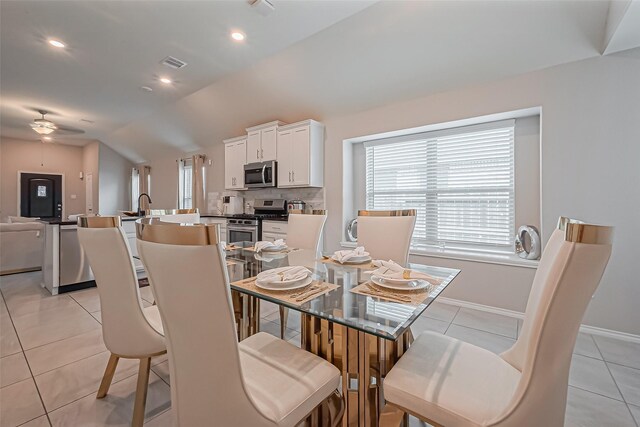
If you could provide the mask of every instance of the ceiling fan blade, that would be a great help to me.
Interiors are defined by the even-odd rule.
[[[69,126],[59,125],[61,124],[56,124],[57,129],[54,132],[57,134],[64,134],[68,135],[79,134],[84,134],[85,130]]]

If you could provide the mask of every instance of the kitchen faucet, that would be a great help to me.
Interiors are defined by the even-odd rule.
[[[137,215],[139,216],[143,216],[143,212],[140,207],[141,206],[140,203],[142,197],[145,196],[147,198],[149,205],[153,203],[152,202],[149,195],[146,193],[141,193],[138,198],[138,206]]]

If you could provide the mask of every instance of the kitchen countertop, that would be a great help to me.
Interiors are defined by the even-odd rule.
[[[53,218],[49,219],[40,219],[40,221],[53,225],[76,225],[77,221],[64,220],[57,218]],[[201,213],[200,216],[206,218],[234,218],[234,215],[228,215],[212,213]],[[283,217],[279,218],[272,218],[264,219],[263,221],[287,222],[289,218]],[[134,221],[142,217],[121,216],[122,221]]]

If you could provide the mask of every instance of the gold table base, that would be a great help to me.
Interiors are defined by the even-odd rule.
[[[379,425],[379,418],[385,403],[382,388],[382,380],[408,348],[414,339],[409,329],[396,341],[388,340],[307,314],[302,313],[301,348],[311,352],[328,361],[338,368],[342,374],[342,392],[345,403],[345,410],[342,422],[342,427],[366,427]],[[232,297],[238,331],[239,341],[258,332],[260,319],[259,298],[232,290]],[[323,420],[323,412],[319,410],[311,414],[309,421],[310,426],[326,425],[327,420]],[[401,424],[408,425],[408,420],[405,414]]]

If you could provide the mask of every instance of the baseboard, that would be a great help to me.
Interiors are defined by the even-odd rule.
[[[32,267],[28,268],[22,268],[18,269],[4,270],[0,272],[0,276],[10,275],[15,274],[38,271],[42,270],[42,268],[40,267]]]
[[[520,319],[524,319],[524,313],[516,311],[490,306],[444,297],[438,297],[437,301],[442,303],[476,310],[505,316]],[[580,331],[588,334],[608,337],[636,343],[640,343],[640,335],[633,334],[612,330],[586,325],[581,325]]]

